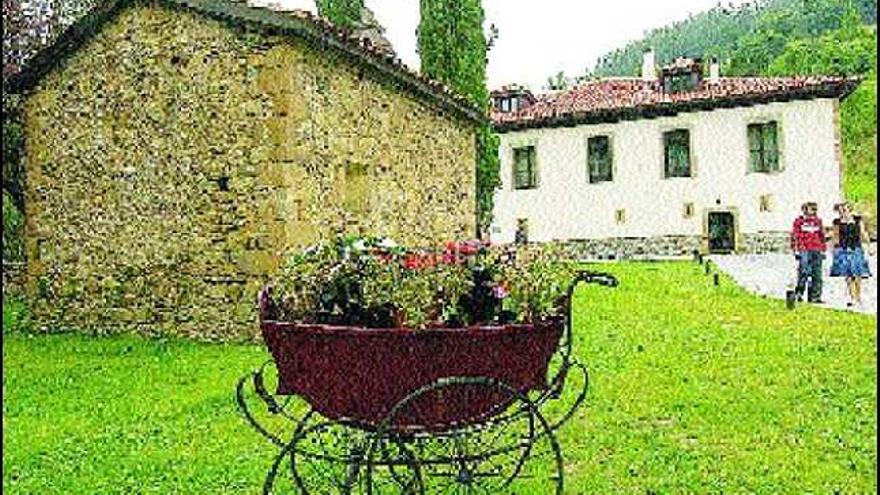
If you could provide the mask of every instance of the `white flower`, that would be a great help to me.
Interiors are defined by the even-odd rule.
[[[351,248],[356,251],[363,251],[367,249],[367,245],[363,239],[358,239],[357,241],[352,244]]]
[[[395,243],[392,239],[385,237],[387,238],[382,238],[380,242],[376,245],[379,247],[388,249],[392,248],[397,247],[397,243]]]

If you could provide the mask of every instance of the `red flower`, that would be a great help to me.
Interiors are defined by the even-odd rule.
[[[416,254],[411,253],[406,255],[403,262],[406,269],[415,269],[420,267],[420,261]]]

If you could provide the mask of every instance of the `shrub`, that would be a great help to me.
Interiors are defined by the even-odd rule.
[[[19,210],[15,206],[10,194],[4,190],[2,194],[2,212],[3,220],[2,243],[2,256],[4,261],[19,261],[23,260],[23,216]]]

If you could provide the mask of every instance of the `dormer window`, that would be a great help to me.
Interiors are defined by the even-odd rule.
[[[663,80],[664,92],[671,93],[676,93],[692,91],[696,91],[699,82],[697,73],[681,73],[679,74],[673,74],[664,76]]]
[[[515,112],[528,106],[535,101],[534,97],[527,89],[517,86],[509,86],[492,92],[492,97],[494,108],[498,111],[504,113]]]
[[[519,108],[519,97],[515,96],[511,96],[513,97],[501,98],[498,100],[499,104],[499,110],[504,113],[517,111]]]
[[[661,72],[662,76],[663,91],[667,93],[676,93],[693,91],[697,90],[702,78],[702,65],[699,59],[678,58],[674,63],[664,67]]]

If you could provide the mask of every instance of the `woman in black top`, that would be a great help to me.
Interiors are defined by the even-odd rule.
[[[847,307],[861,303],[861,278],[866,278],[871,275],[863,249],[862,244],[869,241],[861,216],[853,215],[850,203],[841,203],[834,207],[839,217],[833,221],[832,235],[833,241],[833,260],[830,275],[834,277],[845,277],[848,295]]]

